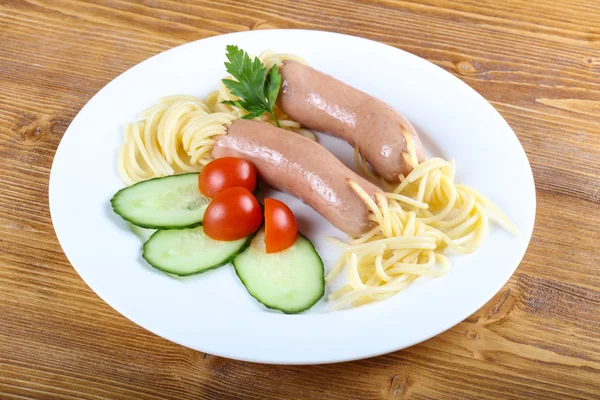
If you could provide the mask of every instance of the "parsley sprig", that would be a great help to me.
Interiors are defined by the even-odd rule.
[[[274,112],[274,108],[281,84],[281,76],[276,65],[272,67],[268,72],[267,69],[257,57],[251,59],[247,53],[243,50],[234,45],[228,45],[226,56],[229,62],[225,62],[226,71],[237,80],[227,79],[223,79],[222,81],[232,94],[240,98],[233,101],[223,101],[222,103],[237,107],[249,112],[241,118],[248,119],[252,119],[261,116],[264,112],[270,113],[279,128],[279,123]]]

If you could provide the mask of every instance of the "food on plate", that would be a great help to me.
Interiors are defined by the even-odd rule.
[[[142,256],[153,267],[168,273],[179,276],[185,276],[200,273],[225,265],[246,248],[252,238],[252,234],[240,239],[229,241],[221,241],[210,238],[205,232],[203,225],[192,229],[160,230],[153,234],[144,244]]]
[[[219,135],[226,134],[227,127],[232,121],[248,114],[245,110],[229,103],[241,101],[238,97],[232,94],[221,80],[217,90],[210,93],[203,99],[188,95],[175,95],[161,98],[157,104],[141,112],[137,122],[123,124],[123,142],[118,151],[117,166],[119,175],[125,184],[129,185],[146,179],[188,172],[197,172],[212,160],[211,154],[212,146]],[[280,127],[316,141],[314,133],[301,127],[300,123],[291,120],[274,104],[273,109],[274,116],[267,112],[261,115],[258,119],[276,125],[275,117]],[[305,61],[295,55],[275,53],[271,51],[265,51],[257,57],[269,71],[275,65],[281,65],[282,61],[287,59],[305,63]],[[254,72],[250,59],[246,53],[243,64],[251,66],[243,71]],[[233,51],[228,54],[230,63],[238,53]]]
[[[198,180],[198,174],[183,174],[143,181],[118,192],[113,199],[113,203],[125,208],[129,214],[121,213],[129,218],[131,230],[144,241],[142,256],[151,266],[172,276],[185,276],[202,273],[222,266],[232,262],[240,279],[250,294],[267,307],[287,313],[299,313],[311,307],[324,295],[324,271],[323,262],[310,241],[299,234],[295,217],[290,209],[280,200],[265,198],[265,228],[256,233],[264,221],[260,205],[254,196],[245,186],[235,186],[219,191],[212,200],[201,195]],[[171,219],[184,220],[180,213],[185,213],[186,204],[196,210],[190,199],[198,196],[211,202],[203,208],[202,226],[195,226],[197,222],[181,229],[173,229],[174,222],[164,222]],[[219,159],[208,165],[243,165],[246,161],[239,159]],[[147,224],[149,214],[151,218],[152,226],[161,225],[161,230],[148,229],[134,224],[143,220]],[[247,180],[241,179],[239,184],[245,184]],[[157,193],[165,194],[162,199]]]
[[[255,197],[248,189],[241,187],[233,187],[218,193],[212,200],[206,209],[203,222],[205,234],[214,240],[229,241],[241,239],[250,235],[259,229],[263,220],[263,214],[260,205]]]
[[[160,229],[154,233],[143,229],[136,233],[142,237],[152,234],[144,246],[144,259],[157,268],[175,275],[199,273],[232,260],[237,273],[249,293],[266,306],[288,313],[301,312],[311,306],[324,295],[324,279],[330,282],[345,269],[348,283],[328,296],[335,310],[389,298],[422,276],[435,277],[445,274],[451,265],[446,253],[466,254],[479,248],[492,219],[515,235],[519,230],[487,198],[472,188],[455,183],[455,164],[437,157],[426,159],[419,137],[410,122],[385,103],[313,69],[297,56],[264,52],[256,59],[234,46],[227,46],[227,70],[230,74],[204,101],[188,95],[169,96],[141,114],[139,122],[125,127],[125,140],[119,151],[118,172],[127,185],[142,181],[119,191],[112,199],[114,211],[140,228]],[[302,200],[350,238],[345,241],[328,238],[343,249],[341,257],[324,278],[323,262],[308,239],[300,234],[292,210],[276,199],[265,199],[264,215],[253,193],[257,178]],[[300,123],[338,136],[355,147],[355,164],[360,174],[356,174],[316,141],[313,133],[301,127]],[[201,173],[174,174],[193,171]]]
[[[213,160],[204,167],[199,174],[198,185],[201,193],[210,198],[214,197],[221,191],[234,187],[241,187],[245,188],[251,192],[255,190],[257,181],[256,170],[253,164],[245,160],[232,157],[227,157],[216,160]]]
[[[227,135],[221,135],[214,145],[212,153],[214,158],[235,157],[246,159],[254,164],[261,179],[273,187],[291,194],[305,202],[340,230],[352,236],[359,236],[369,231],[374,223],[370,218],[370,210],[366,203],[349,185],[347,181],[353,181],[360,185],[369,196],[373,197],[380,189],[348,168],[333,155],[318,143],[263,122],[238,119],[229,126]]]
[[[111,200],[111,204],[114,211],[123,218],[133,224],[143,228],[156,229],[174,229],[198,226],[202,224],[205,210],[210,200],[198,191],[198,173],[191,173],[147,180],[125,188],[118,191]]]
[[[371,218],[376,224],[372,230],[363,235],[349,239],[346,243],[333,240],[343,248],[343,254],[325,279],[329,282],[345,267],[348,275],[348,284],[330,295],[330,300],[335,301],[333,308],[338,309],[348,306],[355,306],[387,298],[406,287],[420,276],[438,277],[444,275],[449,267],[449,260],[444,254],[445,250],[460,254],[470,253],[478,248],[488,228],[490,216],[512,233],[518,236],[518,230],[496,206],[474,189],[455,184],[455,164],[439,158],[432,158],[419,165],[395,187],[391,188],[384,196],[377,194],[377,202],[373,202],[360,186],[353,183],[352,187],[360,194],[372,211]],[[359,170],[364,171],[368,167],[363,159],[355,152]]]
[[[287,249],[293,245],[296,241],[298,236],[298,227],[295,216],[289,207],[284,203],[278,200],[270,198],[266,198],[264,202],[265,233],[264,238],[266,253],[276,253]]]
[[[266,307],[288,313],[299,313],[312,307],[317,301],[323,297],[325,288],[324,273],[324,266],[322,260],[309,240],[300,234],[293,245],[287,249],[276,253],[268,254],[265,247],[264,229],[260,229],[246,250],[235,257],[233,263],[237,274],[249,293]]]
[[[307,127],[340,137],[359,150],[376,172],[388,181],[397,182],[400,174],[406,175],[420,162],[425,161],[425,154],[417,133],[412,124],[392,107],[381,101],[307,65],[291,60],[285,60],[280,68],[281,75],[283,80],[281,93],[278,100],[279,107],[289,116]]]
[[[223,104],[233,106],[248,112],[240,118],[247,119],[252,119],[257,118],[266,113],[270,114],[277,127],[280,127],[275,111],[275,105],[281,84],[281,77],[279,73],[278,66],[274,64],[268,71],[259,58],[251,59],[244,51],[233,45],[226,46],[228,62],[225,62],[225,66],[228,73],[230,73],[233,79],[223,79],[222,82],[230,91],[232,95],[237,96],[238,100],[224,100]]]

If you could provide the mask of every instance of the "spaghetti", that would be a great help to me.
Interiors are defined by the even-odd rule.
[[[337,263],[327,276],[326,281],[330,281],[346,267],[349,283],[330,295],[330,300],[335,301],[334,310],[385,299],[405,288],[420,276],[438,277],[444,275],[450,267],[450,261],[444,253],[448,250],[461,254],[470,253],[479,247],[489,225],[489,217],[493,218],[511,233],[518,235],[518,229],[492,202],[475,190],[466,186],[455,184],[455,164],[439,158],[432,158],[417,165],[406,177],[400,175],[400,183],[395,187],[382,179],[372,171],[356,148],[355,159],[359,171],[362,175],[383,185],[387,192],[383,194],[377,194],[375,201],[356,183],[348,182],[370,209],[375,227],[359,238],[352,238],[345,243],[335,239],[330,239],[343,248],[343,253]]]
[[[124,139],[118,153],[117,164],[119,176],[128,185],[144,180],[178,173],[199,171],[202,167],[212,160],[211,152],[214,144],[219,136],[227,133],[227,127],[236,119],[241,117],[245,114],[244,110],[221,103],[226,100],[237,100],[223,84],[219,82],[218,90],[211,92],[203,100],[189,95],[177,95],[161,98],[157,104],[140,113],[138,121],[132,124],[128,123],[123,126]],[[316,141],[315,135],[309,130],[303,129],[299,123],[292,120],[275,106],[275,112],[281,128],[293,131]],[[290,54],[281,54],[270,51],[264,51],[258,57],[268,69],[275,65],[280,65],[285,60],[292,60],[306,64],[301,58]],[[274,120],[270,114],[265,113],[257,119],[273,124]]]

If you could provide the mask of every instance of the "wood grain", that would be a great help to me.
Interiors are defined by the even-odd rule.
[[[541,399],[600,399],[600,123],[600,3],[596,0],[489,0],[269,1],[152,0],[133,2],[118,0],[2,0],[0,8],[0,398],[5,399]],[[311,367],[258,365],[219,358],[180,347],[137,327],[100,300],[79,278],[63,254],[55,236],[48,211],[47,185],[52,159],[60,139],[78,110],[102,87],[121,72],[152,55],[182,43],[227,32],[272,28],[302,28],[328,30],[361,36],[405,49],[448,70],[476,89],[494,105],[515,130],[532,163],[538,195],[538,213],[533,239],[521,266],[500,293],[482,309],[452,329],[424,343],[386,356],[349,363]]]

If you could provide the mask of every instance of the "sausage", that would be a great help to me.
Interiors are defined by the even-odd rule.
[[[344,140],[354,147],[358,146],[361,153],[373,168],[388,181],[397,182],[399,173],[406,175],[414,168],[405,158],[409,156],[406,135],[411,136],[415,146],[416,157],[420,163],[425,159],[424,151],[417,133],[410,122],[387,104],[332,77],[303,64],[288,60],[279,68],[283,81],[278,101],[278,105],[283,112],[306,127],[331,134]]]
[[[229,126],[227,135],[222,135],[215,143],[212,153],[213,158],[236,157],[252,162],[255,166],[261,179],[273,187],[291,194],[310,206],[340,230],[352,236],[357,237],[369,231],[373,224],[369,217],[370,211],[365,203],[348,184],[348,180],[356,181],[373,199],[375,192],[381,190],[348,168],[326,149],[317,143],[298,134],[281,129],[265,122],[238,119]]]

